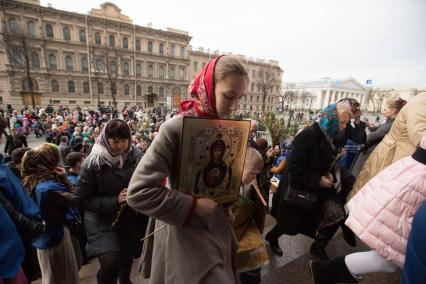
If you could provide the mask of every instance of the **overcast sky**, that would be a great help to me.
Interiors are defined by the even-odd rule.
[[[339,79],[353,77],[364,84],[367,79],[372,79],[374,85],[392,84],[406,84],[416,87],[426,87],[426,0],[217,0],[213,1],[181,0],[152,0],[148,1],[114,0],[115,4],[138,25],[146,26],[148,22],[153,22],[153,28],[164,29],[171,27],[188,31],[192,38],[191,43],[193,47],[202,47],[267,59],[278,60],[284,72],[283,82],[294,81],[315,80],[325,77]],[[44,7],[50,2],[54,8],[86,14],[91,8],[97,8],[105,1],[93,0],[40,0]]]

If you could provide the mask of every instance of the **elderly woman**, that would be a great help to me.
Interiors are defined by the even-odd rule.
[[[311,247],[311,254],[322,259],[329,259],[324,249],[344,219],[346,214],[343,208],[343,203],[333,185],[334,181],[334,165],[338,151],[336,144],[336,137],[344,131],[351,116],[351,111],[348,104],[342,102],[330,105],[324,109],[320,117],[319,121],[308,127],[295,137],[288,163],[279,186],[282,196],[277,224],[265,237],[274,253],[281,256],[283,253],[278,244],[279,237],[283,234],[291,235],[304,234],[315,239]],[[312,208],[304,208],[296,202],[292,202],[289,198],[285,199],[290,184],[291,188],[316,197],[316,201],[312,199]]]
[[[37,248],[37,253],[42,275],[42,284],[66,283],[73,284],[78,283],[78,269],[69,231],[66,226],[73,221],[73,215],[69,207],[72,205],[72,186],[68,183],[65,170],[57,165],[60,163],[59,152],[56,145],[44,144],[26,152],[23,158],[21,168],[23,179],[23,185],[34,197],[36,202],[40,209],[41,218],[45,221],[45,231],[33,240],[33,246]]]
[[[126,205],[127,188],[131,177],[142,155],[141,151],[131,144],[131,132],[125,121],[118,119],[113,119],[103,128],[90,154],[83,163],[78,181],[76,185],[74,198],[81,209],[85,210],[84,223],[87,232],[88,244],[88,256],[97,256],[100,264],[100,269],[97,276],[98,283],[116,283],[118,279],[123,283],[130,283],[130,273],[134,256],[139,258],[142,245],[141,239],[144,235],[148,218],[136,212]]]

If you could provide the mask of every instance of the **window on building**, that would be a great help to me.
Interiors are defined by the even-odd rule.
[[[86,32],[84,30],[80,30],[79,33],[79,38],[81,43],[86,43]]]
[[[97,90],[99,94],[104,94],[104,90],[103,83],[98,83],[98,87]]]
[[[69,55],[67,55],[65,59],[66,66],[66,70],[69,71],[73,71],[73,60],[71,56]]]
[[[148,69],[147,71],[148,75],[148,79],[152,79],[153,77],[153,64],[151,63],[148,64]]]
[[[179,80],[185,80],[185,66],[179,66],[178,77]]]
[[[54,34],[52,25],[50,24],[46,24],[45,27],[46,37],[50,39],[53,39],[54,38]]]
[[[55,54],[50,54],[48,57],[48,66],[49,70],[56,70],[57,68],[56,58]]]
[[[126,49],[128,49],[128,41],[127,37],[124,37],[123,40],[122,45],[123,43],[123,48]]]
[[[164,96],[164,87],[160,87],[159,90],[159,96],[162,96],[160,97]]]
[[[81,60],[81,68],[82,72],[88,72],[88,61],[86,57],[82,57]]]
[[[258,95],[256,98],[256,102],[258,103],[260,98]]]
[[[90,89],[89,82],[84,81],[86,82],[83,83],[83,92],[84,94],[88,94],[90,93]]]
[[[34,68],[40,68],[40,63],[39,56],[37,52],[32,52],[31,55],[31,66]]]
[[[165,77],[165,69],[163,64],[159,64],[158,69],[158,75],[159,79],[163,80]]]
[[[154,87],[150,86],[148,88],[148,94],[152,94],[153,92],[153,88]]]
[[[123,72],[124,76],[128,76],[130,75],[129,72],[130,74],[129,69],[129,64],[128,62],[124,62],[123,67]]]
[[[171,65],[169,65],[168,75],[169,79],[170,79],[174,80],[175,78],[175,66]]]
[[[254,92],[254,83],[251,83],[251,92]]]
[[[17,20],[15,18],[11,18],[10,20],[9,18],[9,26],[10,32],[14,33],[18,33],[19,32],[19,28]]]
[[[56,93],[59,92],[59,84],[57,80],[52,80],[51,83],[51,87],[52,93]]]
[[[137,85],[136,88],[136,94],[137,96],[141,96],[142,94],[142,90],[141,85]]]
[[[124,94],[125,96],[129,96],[130,94],[130,88],[128,84],[125,84],[124,87]]]
[[[205,67],[206,63],[202,63],[202,69]]]
[[[68,93],[75,93],[75,85],[73,81],[68,81]]]
[[[254,101],[253,100],[253,96],[250,96],[250,102]]]
[[[197,71],[198,69],[198,62],[196,61],[194,61],[193,66],[193,71]]]
[[[182,47],[180,49],[180,57],[183,58],[184,58],[185,54],[185,49],[186,48]]]
[[[165,44],[161,43],[159,45],[159,53],[160,55],[164,55],[164,45]]]
[[[37,34],[36,27],[35,23],[33,21],[29,21],[27,24],[27,29],[28,35],[30,35],[32,37],[36,37]]]
[[[174,56],[175,54],[175,45],[170,45],[169,52],[169,56]]]
[[[257,86],[257,92],[259,93],[261,89],[261,87],[259,83]]]
[[[136,76],[137,78],[141,78],[142,74],[142,68],[141,63],[137,63],[136,68]]]
[[[111,61],[110,64],[110,71],[111,75],[115,76],[117,71],[117,67],[115,61]]]
[[[101,45],[101,37],[99,32],[96,32],[95,35],[95,44],[97,45]]]
[[[140,51],[141,49],[141,42],[138,38],[136,41],[136,50]]]
[[[252,70],[252,78],[255,78],[255,74],[256,74],[255,70]]]
[[[111,86],[111,93],[114,97],[117,93],[117,87],[115,83],[112,83]]]
[[[70,32],[69,28],[65,26],[64,28],[63,26],[63,39],[69,41],[71,39],[70,36]]]
[[[153,51],[153,45],[152,41],[149,41],[148,44],[147,48],[148,52],[152,53]]]
[[[20,53],[14,53],[13,56],[13,64],[16,66],[23,67],[23,61],[22,57]]]
[[[99,71],[103,70],[103,66],[102,62],[103,63],[101,58],[99,57],[97,57],[95,61],[95,68],[98,72]]]
[[[114,35],[110,35],[109,38],[109,46],[111,47],[115,47],[115,39]]]

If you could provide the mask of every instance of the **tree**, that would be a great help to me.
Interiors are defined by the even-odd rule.
[[[262,96],[262,111],[265,112],[265,104],[268,94],[272,93],[271,91],[276,84],[278,83],[276,75],[277,76],[272,68],[272,67],[268,68],[263,68],[258,71],[257,74],[256,82],[258,85],[259,90]]]
[[[25,73],[25,77],[24,82],[26,83],[26,87],[30,93],[31,97],[31,101],[33,109],[35,109],[36,105],[34,89],[34,83],[31,71],[32,67],[31,63],[33,54],[37,53],[37,49],[34,45],[30,36],[19,30],[13,31],[7,31],[7,26],[3,18],[3,29],[2,33],[3,41],[8,56],[9,62],[13,71],[21,71]]]
[[[92,46],[89,51],[91,64],[99,73],[103,73],[107,75],[107,78],[109,83],[111,95],[113,101],[113,105],[116,110],[117,104],[116,100],[117,90],[118,68],[119,68],[118,64],[120,58],[117,49],[112,49]]]

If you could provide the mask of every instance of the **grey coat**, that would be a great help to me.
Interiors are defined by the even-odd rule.
[[[111,226],[118,214],[120,207],[117,197],[122,190],[127,188],[131,177],[138,163],[142,156],[142,152],[135,147],[133,147],[128,156],[122,169],[116,167],[112,167],[105,163],[101,164],[100,168],[93,166],[89,168],[85,164],[81,170],[79,178],[74,191],[74,199],[79,208],[86,210],[84,220],[87,233],[88,243],[88,256],[96,256],[108,252],[126,249],[134,256],[139,256],[142,243],[139,241],[145,233],[148,217],[141,214],[136,214],[132,209],[127,206],[123,211],[117,226],[113,228]]]
[[[232,259],[237,247],[237,242],[231,230],[224,207],[220,206],[209,216],[201,217],[194,213],[194,202],[193,197],[174,190],[177,184],[179,154],[183,116],[179,115],[167,121],[162,125],[158,134],[139,164],[130,182],[127,200],[128,204],[137,211],[147,215],[151,217],[147,234],[167,223],[167,226],[145,241],[141,259],[144,278],[149,278],[149,283],[159,284],[164,283],[225,283],[236,283],[232,266]],[[162,186],[162,181],[167,176],[167,187]]]

